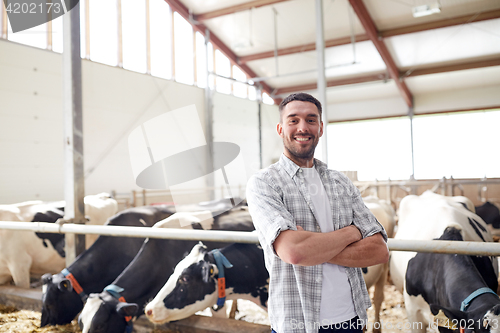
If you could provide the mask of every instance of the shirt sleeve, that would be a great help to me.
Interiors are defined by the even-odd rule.
[[[263,247],[270,247],[277,256],[273,244],[281,231],[288,230],[297,230],[294,218],[286,208],[282,200],[282,196],[278,187],[273,185],[271,179],[265,179],[264,175],[260,174],[251,177],[247,185],[246,195],[250,213],[252,217],[253,223],[258,233],[260,242]]]
[[[353,223],[360,231],[364,239],[377,233],[381,233],[386,243],[387,241],[387,234],[384,228],[378,221],[371,211],[367,208],[363,201],[360,193],[358,188],[352,184],[352,188],[353,216]]]

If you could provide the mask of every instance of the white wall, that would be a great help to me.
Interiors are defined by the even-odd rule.
[[[0,203],[12,203],[27,200],[60,200],[64,197],[63,142],[62,58],[59,54],[6,41],[0,39]],[[84,166],[86,174],[85,189],[87,194],[105,191],[129,192],[133,189],[140,190],[135,184],[128,153],[128,133],[145,121],[163,113],[195,103],[202,125],[204,121],[204,90],[199,88],[84,60],[82,64],[83,78]],[[258,157],[258,142],[257,103],[227,95],[215,94],[216,105],[214,109],[214,135],[216,140],[227,138],[241,146],[245,157],[252,161]],[[278,109],[274,106],[265,109]],[[232,127],[239,130],[227,130]],[[249,166],[247,174],[252,171]]]

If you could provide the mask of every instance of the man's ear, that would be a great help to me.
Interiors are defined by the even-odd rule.
[[[281,123],[278,123],[277,126],[277,132],[282,138],[283,136],[283,128]]]
[[[320,125],[320,132],[319,137],[322,137],[323,133],[323,123],[321,120]]]

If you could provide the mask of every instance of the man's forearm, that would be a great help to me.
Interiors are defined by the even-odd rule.
[[[389,258],[389,254],[387,246],[381,234],[378,233],[374,235],[353,243],[344,248],[343,250],[328,261],[330,263],[348,267],[366,267],[387,262]]]
[[[358,229],[354,226],[350,226],[338,230],[327,233],[320,233],[305,231],[299,227],[297,231],[290,230],[284,231],[279,235],[274,244],[275,251],[282,260],[291,264],[305,266],[311,266],[321,264],[328,261],[328,258],[335,256],[345,249],[346,246],[361,239],[361,235]]]

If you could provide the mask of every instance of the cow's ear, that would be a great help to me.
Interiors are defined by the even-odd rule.
[[[58,285],[58,289],[62,291],[66,291],[71,292],[73,289],[71,282],[67,279],[64,279],[60,281]]]
[[[118,314],[124,316],[134,316],[138,309],[138,305],[134,303],[119,302],[116,306],[116,310]]]
[[[47,273],[43,275],[41,279],[43,284],[48,284],[52,282],[52,274],[48,273]]]

